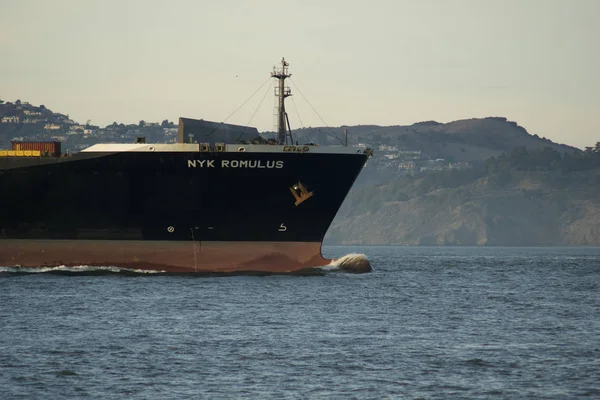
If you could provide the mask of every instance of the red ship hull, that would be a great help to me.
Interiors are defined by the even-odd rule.
[[[269,273],[293,273],[313,267],[326,266],[333,261],[321,256],[321,243],[317,242],[205,242],[155,241],[70,240],[4,240],[0,251],[0,266],[32,268],[66,266],[113,266],[141,270],[153,270],[180,273],[236,273],[254,271]]]

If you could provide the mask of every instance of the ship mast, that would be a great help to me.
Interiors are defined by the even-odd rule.
[[[290,144],[293,144],[293,140],[289,123],[289,119],[285,110],[285,98],[292,95],[289,87],[285,85],[285,79],[292,76],[288,72],[289,63],[282,58],[281,63],[281,67],[279,68],[274,67],[271,76],[274,78],[278,79],[278,84],[275,88],[275,95],[278,99],[277,114],[277,138],[278,144],[287,144],[289,139]]]

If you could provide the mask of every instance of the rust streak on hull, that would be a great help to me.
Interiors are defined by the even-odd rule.
[[[328,264],[332,261],[321,256],[321,242],[209,242],[165,241],[121,241],[99,240],[15,240],[2,240],[0,251],[0,266],[11,267],[15,266],[33,268],[63,266],[111,266],[144,270],[155,270],[180,273],[225,273],[246,272],[291,273]]]

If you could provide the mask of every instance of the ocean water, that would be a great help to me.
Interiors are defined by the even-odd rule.
[[[0,399],[178,399],[187,398],[232,399],[242,398],[283,399],[600,399],[600,248],[426,248],[404,247],[325,247],[324,254],[336,257],[355,252],[365,253],[375,266],[372,273],[355,275],[333,271],[322,276],[265,276],[199,277],[125,273],[114,270],[80,272],[15,273],[0,267]]]

